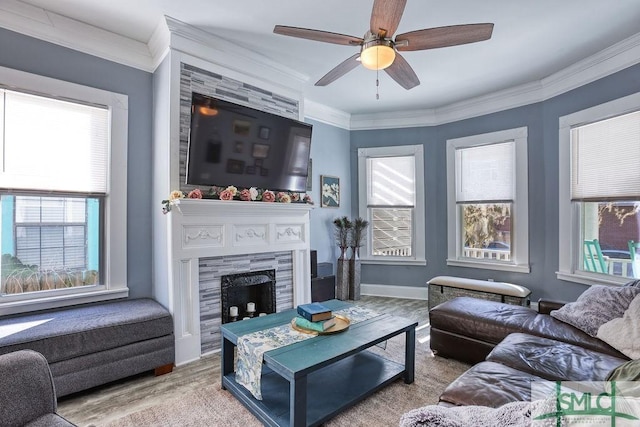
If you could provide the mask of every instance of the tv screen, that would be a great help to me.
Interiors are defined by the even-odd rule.
[[[200,94],[192,93],[191,123],[188,146],[186,180],[187,184],[199,186],[220,186],[253,187],[278,191],[304,192],[306,187],[312,130],[312,126],[298,121]]]

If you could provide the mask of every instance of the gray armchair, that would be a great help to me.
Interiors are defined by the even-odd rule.
[[[5,426],[25,426],[34,427],[47,426],[60,427],[75,426],[56,413],[57,404],[54,386],[51,373],[46,358],[39,353],[28,349],[0,355],[0,425]]]

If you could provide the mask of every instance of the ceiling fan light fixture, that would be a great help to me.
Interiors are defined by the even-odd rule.
[[[363,43],[360,59],[363,66],[371,70],[382,70],[390,66],[395,59],[396,53],[391,40],[377,39]]]

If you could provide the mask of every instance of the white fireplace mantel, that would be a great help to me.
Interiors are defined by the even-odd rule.
[[[292,251],[293,273],[293,306],[311,301],[310,276],[309,212],[312,206],[304,203],[279,203],[180,199],[168,215],[169,258],[168,267],[168,291],[165,295],[166,301],[162,301],[170,310],[174,318],[176,346],[176,364],[180,365],[200,358],[201,354],[198,259],[203,258],[288,251]]]

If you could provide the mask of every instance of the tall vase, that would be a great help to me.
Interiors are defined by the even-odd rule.
[[[355,246],[357,247],[352,247],[352,256],[349,260],[349,299],[354,300],[359,300],[361,291],[360,292],[361,278],[361,262],[359,258],[359,247]]]
[[[336,298],[340,300],[349,300],[349,261],[346,256],[347,247],[340,247],[341,252],[340,256],[337,261],[336,289]]]

